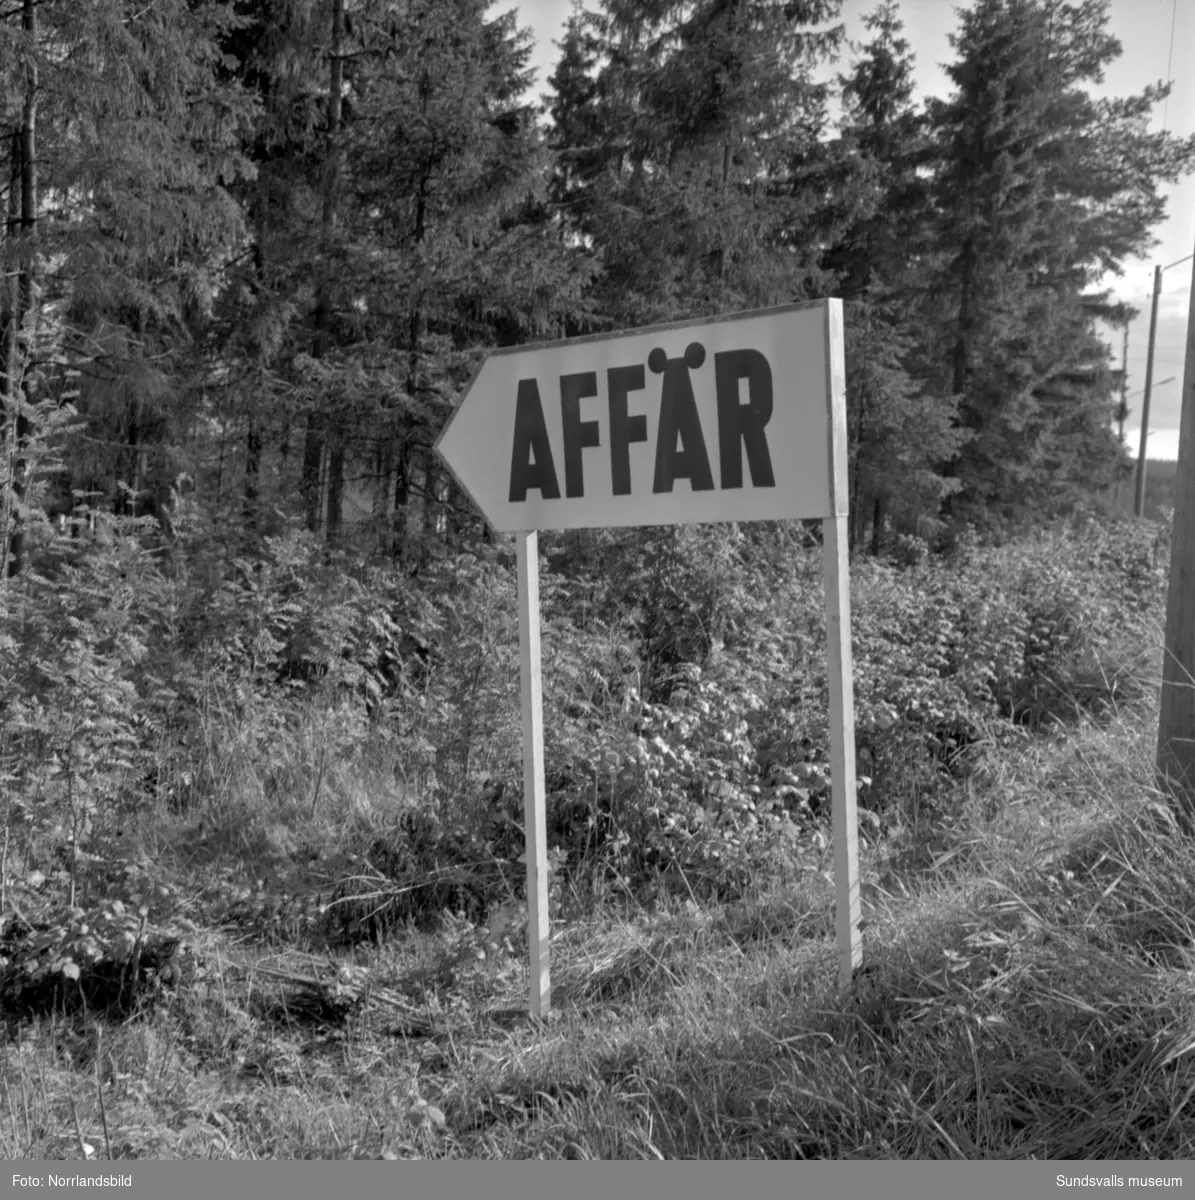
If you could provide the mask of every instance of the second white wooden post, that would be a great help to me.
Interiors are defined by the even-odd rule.
[[[830,718],[833,853],[836,900],[836,944],[839,962],[839,984],[844,993],[850,989],[855,971],[862,963],[861,914],[858,855],[855,734],[849,574],[848,521],[848,444],[846,420],[844,329],[841,299],[826,301],[825,320],[826,392],[830,406],[829,485],[832,515],[822,520]]]
[[[850,988],[855,970],[862,964],[862,944],[860,928],[861,907],[858,854],[856,776],[847,531],[846,515],[827,518],[823,521],[825,589],[827,608],[827,661],[829,681],[833,855],[836,902],[836,944],[839,960],[839,984],[844,993]]]

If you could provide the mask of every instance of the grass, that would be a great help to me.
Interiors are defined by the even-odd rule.
[[[558,926],[553,945],[554,1017],[544,1025],[511,1018],[526,1002],[517,909],[507,910],[509,949],[461,920],[429,933],[412,929],[341,959],[394,1004],[366,1004],[343,1020],[315,1020],[286,982],[318,973],[327,962],[288,936],[251,937],[193,905],[200,974],[151,1016],[117,1025],[44,1019],[22,1026],[0,1051],[0,1153],[9,1158],[1084,1158],[1192,1158],[1195,1031],[1195,859],[1149,784],[1156,717],[1147,692],[1109,717],[994,752],[966,779],[925,854],[893,858],[882,842],[864,852],[865,967],[852,998],[840,1000],[834,985],[833,894],[825,853],[793,877],[769,880],[733,905],[663,899],[652,912],[609,902]],[[268,879],[271,860],[336,853],[336,804],[363,805],[342,780],[325,778],[318,802],[308,789],[240,827],[222,814],[222,834],[199,844],[193,819],[149,824],[134,839],[176,873],[182,895],[233,864]]]

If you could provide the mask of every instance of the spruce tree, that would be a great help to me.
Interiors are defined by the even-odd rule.
[[[356,46],[345,0],[237,0],[238,24],[228,29],[222,42],[224,74],[258,97],[259,117],[245,139],[245,151],[257,170],[235,193],[249,230],[250,248],[226,270],[209,338],[209,414],[219,435],[208,456],[217,463],[215,507],[240,506],[229,518],[243,524],[252,540],[264,512],[289,512],[291,497],[299,498],[304,523],[313,531],[337,524],[343,501],[344,430],[335,410],[340,390],[327,360],[338,344],[337,312],[348,227],[339,217],[344,201],[340,167],[345,129],[352,122],[352,67]],[[241,489],[229,485],[241,473]]]
[[[578,298],[584,270],[545,203],[550,160],[529,99],[531,38],[511,13],[489,18],[485,0],[417,0],[391,19],[393,54],[365,60],[356,80],[363,117],[349,145],[354,209],[379,252],[369,265],[366,311],[377,316],[366,324],[390,330],[392,386],[378,423],[382,487],[392,489],[397,531],[405,529],[404,507],[413,491],[421,492],[427,528],[449,492],[438,474],[431,446],[484,347],[559,336]]]
[[[252,150],[270,186],[246,189],[242,201],[255,214],[256,252],[226,294],[225,329],[244,364],[244,377],[277,381],[269,405],[241,410],[240,422],[267,422],[270,431],[263,463],[293,495],[295,472],[303,484],[305,521],[335,538],[345,504],[372,507],[383,542],[397,550],[407,534],[413,499],[429,531],[463,506],[436,472],[431,447],[482,347],[556,335],[579,290],[578,260],[546,202],[547,155],[528,100],[530,39],[511,14],[491,18],[479,0],[423,0],[402,6],[370,0],[347,3],[339,29],[340,89],[329,66],[336,4],[255,4],[255,25],[230,44],[241,76],[265,95],[264,120]],[[284,450],[303,444],[302,462]],[[245,453],[246,487],[254,457]],[[335,119],[330,97],[342,93]]]
[[[9,246],[18,250],[20,295],[6,310],[5,407],[16,419],[6,430],[22,441],[39,403],[50,413],[74,398],[83,421],[81,435],[68,446],[70,468],[59,488],[62,508],[80,491],[116,511],[163,510],[170,484],[183,465],[178,449],[188,417],[187,376],[182,354],[209,302],[222,262],[236,253],[244,228],[227,188],[251,168],[239,152],[240,131],[252,117],[252,100],[216,79],[217,39],[234,17],[227,3],[173,0],[149,6],[109,0],[83,5],[58,0],[10,8],[0,19],[0,55],[6,78],[18,82],[20,103],[7,109],[10,192]],[[20,513],[23,480],[18,446],[8,482],[17,489],[7,511]],[[23,550],[18,528],[10,567],[22,566]]]
[[[953,427],[954,405],[949,396],[916,372],[931,275],[927,267],[932,255],[932,199],[928,175],[934,153],[924,113],[914,104],[913,61],[894,2],[879,5],[864,21],[872,35],[848,74],[840,76],[844,114],[835,153],[840,166],[838,197],[846,203],[846,226],[823,262],[837,277],[835,292],[844,299],[847,335],[847,392],[851,466],[851,545],[858,546],[870,521],[872,553],[880,553],[888,517],[894,517],[908,531],[932,529],[942,496],[957,484],[944,479],[937,468],[956,452],[960,437]]]
[[[914,103],[913,60],[895,0],[886,0],[863,19],[873,38],[863,46],[850,72],[838,76],[844,113],[836,149],[854,202],[848,224],[824,261],[836,274],[841,295],[852,297],[864,294],[877,276],[889,291],[904,293],[919,287],[915,264],[929,249],[932,207],[928,175],[933,163],[933,146],[925,113]]]
[[[609,324],[626,325],[769,305],[820,294],[825,279],[817,260],[828,233],[823,222],[828,178],[822,136],[826,123],[827,87],[813,78],[814,68],[834,53],[842,28],[820,28],[838,16],[839,0],[712,0],[667,9],[633,0],[608,0],[597,13],[577,12],[569,24],[549,106],[560,165],[554,193],[581,238],[601,255],[603,267],[594,302]]]
[[[938,277],[939,292],[952,317],[938,344],[940,378],[958,399],[960,424],[972,436],[950,468],[962,486],[948,504],[953,517],[988,524],[1007,523],[1071,501],[1076,479],[1096,488],[1105,485],[1115,464],[1108,352],[1095,334],[1087,296],[1099,277],[1149,249],[1152,227],[1165,211],[1158,185],[1175,179],[1195,161],[1195,140],[1148,132],[1148,114],[1163,92],[1155,87],[1128,99],[1096,100],[1088,90],[1121,49],[1107,30],[1106,0],[982,0],[961,15],[960,31],[951,39],[958,58],[947,70],[957,90],[948,102],[935,102],[931,111],[943,161],[938,181],[939,239],[948,257]]]

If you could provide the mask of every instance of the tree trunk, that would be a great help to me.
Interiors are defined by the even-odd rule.
[[[970,341],[973,329],[973,306],[975,263],[974,247],[969,242],[962,250],[962,272],[957,334],[952,356],[952,394],[957,397],[963,394],[966,387],[970,348]]]
[[[877,494],[874,501],[871,546],[871,553],[873,557],[878,557],[881,551],[884,516],[883,498]]]
[[[256,532],[259,517],[258,506],[261,466],[264,443],[261,423],[251,415],[246,436],[246,453],[244,495],[244,518],[247,531],[251,534]],[[253,261],[259,287],[266,294],[270,286],[267,241],[270,186],[268,164],[262,163],[258,169],[255,220],[255,241]],[[264,373],[267,364],[263,358],[258,367]],[[271,103],[267,94],[266,104]]]
[[[407,532],[408,505],[410,496],[410,451],[406,442],[400,442],[399,447],[395,480],[392,526],[392,551],[396,557],[402,554]]]
[[[409,466],[413,450],[412,435],[418,411],[420,352],[424,322],[423,297],[420,292],[408,314],[408,370],[406,389],[410,401],[407,412],[400,418],[400,452],[401,467],[399,485],[395,492],[394,553],[401,556],[408,526],[407,507],[409,500]],[[430,185],[430,172],[425,172],[420,181],[416,197],[414,244],[419,247],[426,235],[426,218]],[[426,113],[430,83],[425,79],[422,97],[422,111]]]
[[[951,393],[955,398],[964,396],[968,380],[972,338],[974,330],[975,279],[976,269],[974,243],[968,242],[962,249],[962,272],[956,336],[951,357]],[[957,490],[944,498],[941,508],[943,517],[949,521],[958,510],[962,492]],[[959,457],[956,453],[944,466],[941,473],[944,478],[957,478],[959,473]],[[969,425],[965,401],[960,407],[959,419],[964,426]]]
[[[125,461],[128,467],[126,479],[117,478],[115,495],[113,499],[112,510],[116,517],[137,516],[136,499],[138,488],[138,461],[140,437],[140,428],[137,418],[137,411],[135,405],[130,413],[126,433],[126,446],[128,453]]]
[[[18,279],[20,213],[21,145],[19,131],[14,131],[9,139],[10,155],[9,185],[5,242],[3,290],[3,342],[2,346],[3,394],[0,398],[0,480],[3,485],[0,531],[0,561],[5,569],[0,576],[15,574],[10,561],[16,507],[15,482],[18,447],[15,435],[17,415],[19,411],[20,365],[18,353],[20,321],[20,289]]]
[[[438,490],[439,486],[439,476],[434,459],[434,452],[430,447],[424,450],[424,495],[423,530],[426,535],[433,535],[438,532],[440,515]]]
[[[321,424],[318,414],[311,412],[307,416],[300,479],[300,490],[303,502],[305,522],[310,532],[317,533],[320,526],[321,490],[320,483],[324,449],[321,431]]]
[[[447,506],[445,536],[450,545],[458,543],[461,535],[461,514],[463,502],[463,497],[454,480],[449,476],[446,482],[445,501]]]
[[[246,438],[246,460],[244,490],[244,518],[246,529],[251,534],[256,531],[258,514],[259,479],[263,441],[260,426],[251,418]]]
[[[394,441],[388,434],[384,434],[377,443],[376,452],[377,475],[374,493],[373,508],[374,519],[381,545],[382,553],[391,553],[393,548],[391,521],[394,492]]]
[[[340,535],[343,523],[343,510],[345,453],[343,440],[335,434],[329,453],[327,516],[327,538],[330,542]]]
[[[25,527],[20,509],[27,491],[25,450],[33,429],[22,405],[28,391],[24,377],[28,353],[21,343],[21,330],[29,323],[35,307],[37,214],[38,210],[36,143],[36,111],[38,88],[38,71],[36,61],[36,0],[23,0],[22,27],[28,46],[21,126],[12,139],[11,183],[8,234],[13,235],[19,194],[19,241],[15,258],[18,264],[4,335],[4,401],[9,412],[0,416],[4,423],[0,433],[9,433],[8,421],[12,421],[9,453],[10,519],[8,523],[7,574],[11,577],[20,573],[26,565]]]
[[[321,217],[322,271],[317,294],[312,356],[318,359],[325,355],[331,304],[330,290],[326,273],[328,267],[330,243],[336,226],[341,149],[339,142],[342,106],[343,66],[342,49],[344,26],[345,0],[332,0],[332,29],[324,185]],[[317,411],[308,414],[305,438],[301,485],[308,528],[313,532],[319,531],[322,495],[319,481],[324,452],[325,422]],[[334,447],[329,471],[328,536],[337,535],[342,507],[343,477],[343,449]]]

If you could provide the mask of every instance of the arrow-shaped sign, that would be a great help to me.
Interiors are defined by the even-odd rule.
[[[836,505],[831,497],[832,333],[840,334],[830,302],[820,302],[492,352],[482,364],[436,444],[444,463],[496,531],[823,517],[846,511],[844,493]]]

